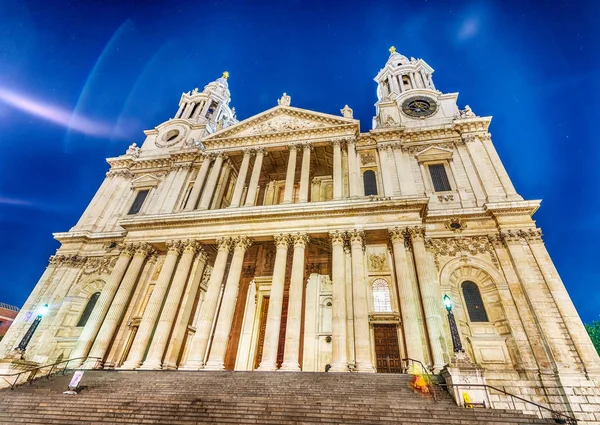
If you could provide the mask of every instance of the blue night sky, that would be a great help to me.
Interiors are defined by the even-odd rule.
[[[460,92],[459,107],[469,104],[478,115],[494,115],[490,130],[495,144],[519,193],[527,199],[544,199],[535,219],[544,232],[547,246],[584,322],[600,318],[599,217],[600,148],[593,128],[600,120],[600,110],[595,99],[599,93],[600,1],[437,1],[293,2],[113,1],[1,0],[0,5],[0,223],[0,301],[21,306],[58,246],[50,233],[68,230],[77,220],[99,186],[108,167],[103,158],[122,155],[130,143],[144,141],[142,130],[152,128],[175,114],[181,93],[204,85],[229,70],[233,106],[241,120],[274,106],[284,90],[293,97],[291,105],[337,115],[345,103],[352,106],[364,132],[370,130],[376,97],[374,77],[387,60],[389,47],[394,44],[401,54],[425,59],[435,70],[434,83],[442,92]]]

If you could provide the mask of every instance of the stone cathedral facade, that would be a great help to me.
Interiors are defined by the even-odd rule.
[[[433,85],[433,69],[421,59],[409,59],[392,49],[388,61],[375,77],[378,98],[371,130],[363,132],[348,105],[337,116],[298,108],[285,93],[273,108],[239,122],[230,103],[227,74],[199,90],[183,93],[175,116],[146,133],[142,146],[131,145],[124,155],[107,159],[111,169],[91,202],[73,229],[53,236],[62,243],[1,344],[0,356],[9,356],[30,326],[40,305],[49,306],[24,355],[27,360],[40,363],[89,356],[83,365],[117,369],[258,370],[354,372],[402,372],[401,358],[417,359],[438,372],[453,360],[453,346],[442,298],[447,294],[454,301],[454,312],[466,356],[491,384],[592,420],[597,409],[600,361],[552,261],[532,217],[541,201],[523,199],[516,191],[494,147],[488,128],[492,119],[457,106],[458,93],[442,93]],[[491,398],[495,407],[506,407],[501,395]]]

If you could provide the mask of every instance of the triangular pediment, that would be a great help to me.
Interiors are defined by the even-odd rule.
[[[358,126],[358,121],[351,118],[346,118],[303,109],[286,106],[276,106],[276,107],[242,121],[230,127],[221,130],[203,139],[208,142],[219,139],[245,137],[256,137],[256,136],[324,128],[329,127],[354,125]]]
[[[446,160],[452,158],[452,150],[433,146],[428,148],[427,148],[422,151],[416,155],[417,160],[421,162],[440,160]]]
[[[141,188],[152,187],[156,186],[160,182],[160,178],[151,174],[145,174],[132,180],[132,186],[135,188]]]

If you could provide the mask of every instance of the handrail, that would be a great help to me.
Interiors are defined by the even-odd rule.
[[[64,363],[65,365],[61,372],[63,376],[68,368],[68,363],[76,360],[96,359],[96,365],[103,359],[99,357],[77,357],[50,364],[39,366],[23,371],[10,374],[0,374],[0,377],[6,382],[10,385],[12,391],[17,384],[21,375],[25,374],[30,373],[30,375],[25,382],[29,382],[31,384],[35,379],[45,377],[49,378],[52,374],[56,366]],[[45,375],[37,376],[37,371],[47,368],[47,367],[51,367],[49,372]],[[5,377],[11,377],[14,376],[16,377],[12,383]]]
[[[498,392],[511,397],[511,401],[513,406],[513,410],[517,410],[515,406],[514,400],[515,398],[519,400],[536,406],[540,413],[540,417],[543,418],[541,411],[542,409],[547,411],[551,413],[554,419],[562,419],[566,422],[561,422],[573,425],[575,425],[578,423],[576,418],[567,415],[563,413],[537,403],[530,400],[525,399],[519,396],[515,395],[497,387],[491,385],[485,384],[443,384],[437,383],[441,387],[483,387],[487,389],[491,389]]]
[[[434,385],[433,376],[430,372],[429,368],[428,368],[420,361],[416,359],[410,358],[407,357],[400,360],[407,363],[407,365],[406,369],[408,369],[408,363],[410,360],[414,363],[419,363],[422,369],[422,370],[426,371],[430,385]],[[434,391],[431,391],[432,397],[435,403],[437,401]]]

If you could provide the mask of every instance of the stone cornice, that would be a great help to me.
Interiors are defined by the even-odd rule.
[[[522,201],[511,201],[490,203],[484,204],[484,209],[494,216],[521,215],[527,215],[532,216],[540,206],[542,200],[524,200]]]
[[[62,243],[65,242],[81,242],[93,240],[95,242],[111,242],[117,239],[121,239],[125,237],[127,233],[126,231],[108,232],[95,233],[88,231],[70,231],[68,232],[57,232],[53,233],[53,237],[58,241]]]

